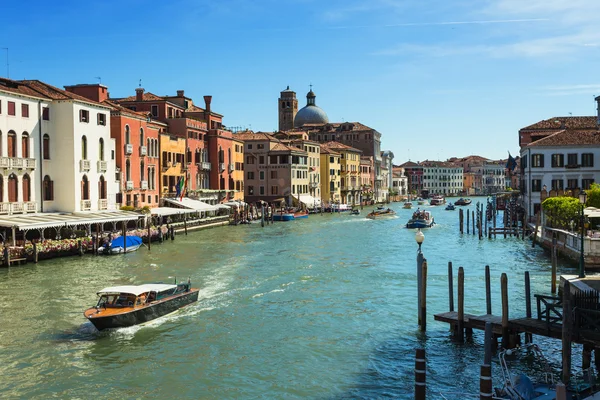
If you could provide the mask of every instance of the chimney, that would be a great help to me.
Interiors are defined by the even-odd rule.
[[[144,89],[140,87],[135,89],[136,93],[136,101],[142,101],[143,99],[143,97]]]
[[[596,96],[598,97],[595,97],[595,101],[597,102],[597,126],[600,127],[600,96]]]
[[[212,96],[206,95],[205,97],[204,95],[205,107],[205,112],[207,124],[207,129],[212,129],[211,122],[211,104]]]
[[[177,90],[177,97],[184,97],[184,90]]]

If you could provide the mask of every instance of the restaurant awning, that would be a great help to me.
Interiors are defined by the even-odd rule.
[[[189,209],[169,207],[158,207],[156,208],[151,208],[150,213],[152,215],[161,216],[165,216],[181,214],[187,214],[197,212],[197,211],[193,209]]]
[[[100,211],[96,212],[58,213],[39,213],[12,215],[0,216],[0,227],[14,227],[20,230],[43,229],[47,228],[65,226],[89,225],[99,223],[116,222],[136,220],[146,217],[142,214],[130,211]]]
[[[198,211],[204,212],[209,211],[216,211],[220,208],[198,200],[195,200],[185,197],[180,200],[175,198],[165,198],[164,200],[169,203],[182,208],[191,209]]]
[[[299,197],[295,197],[302,203],[305,204],[307,208],[311,209],[315,207],[320,207],[321,205],[321,200],[310,195],[306,194],[300,194]]]

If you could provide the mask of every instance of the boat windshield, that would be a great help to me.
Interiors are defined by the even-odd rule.
[[[135,295],[127,293],[122,293],[118,294],[105,294],[101,295],[98,301],[97,307],[109,308],[112,307],[122,307],[133,306],[136,299]]]

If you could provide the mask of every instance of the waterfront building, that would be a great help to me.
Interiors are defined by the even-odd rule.
[[[361,156],[360,161],[360,172],[361,202],[371,202],[373,199],[374,172],[373,161],[373,156]]]
[[[118,183],[118,192],[116,196],[116,206],[129,206],[140,208],[145,206],[152,207],[159,207],[159,134],[167,131],[167,124],[151,119],[151,113],[134,111],[109,100],[108,88],[101,84],[78,84],[64,87],[69,92],[77,94],[111,107],[110,118],[111,137],[115,140],[115,151],[116,179]],[[106,160],[100,160],[98,168],[105,168]]]
[[[429,193],[433,193],[451,196],[460,194],[463,190],[463,168],[457,164],[449,162],[433,161],[424,161],[420,163],[423,168],[423,189],[427,190]]]
[[[321,149],[325,148],[339,154],[339,163],[340,177],[339,181],[340,199],[340,203],[352,205],[360,203],[361,192],[360,181],[361,151],[339,142],[328,142],[321,144]]]
[[[403,168],[408,179],[408,186],[409,194],[414,195],[421,195],[424,188],[423,183],[424,167],[418,163],[407,161],[399,166]]]
[[[396,201],[405,196],[407,196],[408,192],[408,179],[403,168],[399,166],[393,166],[392,169],[392,195]]]
[[[284,201],[288,206],[293,204],[294,198],[298,199],[300,195],[309,194],[308,153],[304,150],[284,143],[269,133],[246,131],[235,135],[238,140],[244,142],[244,161],[243,170],[245,175],[244,182],[245,198],[247,202],[256,202],[260,200],[268,202],[279,202]]]
[[[162,197],[176,194],[177,190],[176,186],[180,180],[185,178],[182,166],[184,162],[186,150],[186,140],[184,138],[166,133],[162,133],[159,137],[160,159],[160,180],[159,189]]]
[[[233,197],[234,200],[244,201],[244,172],[243,168],[244,164],[244,142],[234,135],[232,137],[232,146],[231,148],[233,165],[229,165],[229,167],[232,171],[230,175],[230,181],[229,187],[234,188]]]
[[[520,129],[518,133],[519,137],[519,145],[521,150],[525,148],[528,144],[566,129],[573,129],[581,131],[595,131],[597,128],[597,117],[591,116],[569,116],[567,117],[554,117],[540,121]],[[598,96],[596,99],[597,103],[599,99]]]
[[[482,194],[489,195],[495,193],[506,191],[506,160],[495,161],[489,160],[485,160],[482,166]]]
[[[381,202],[385,202],[389,201],[390,192],[393,185],[393,162],[394,154],[390,151],[381,151],[381,174],[382,178],[381,183],[381,189],[379,192],[379,197],[377,201]]]
[[[332,204],[341,203],[341,187],[340,183],[341,179],[341,166],[340,162],[341,156],[337,151],[330,149],[326,146],[321,146],[321,160],[322,196],[321,198],[324,203]]]
[[[479,193],[476,188],[481,189],[481,175],[474,172],[463,172],[463,190],[465,195],[474,195]]]

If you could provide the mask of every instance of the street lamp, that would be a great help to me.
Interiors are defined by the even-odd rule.
[[[581,245],[579,265],[579,278],[585,278],[584,250],[584,209],[587,197],[586,191],[581,191],[579,195],[580,209],[580,216],[581,238]]]
[[[422,254],[421,250],[421,246],[424,241],[425,237],[423,233],[419,227],[415,235],[415,239],[418,245],[418,253],[421,254]]]

